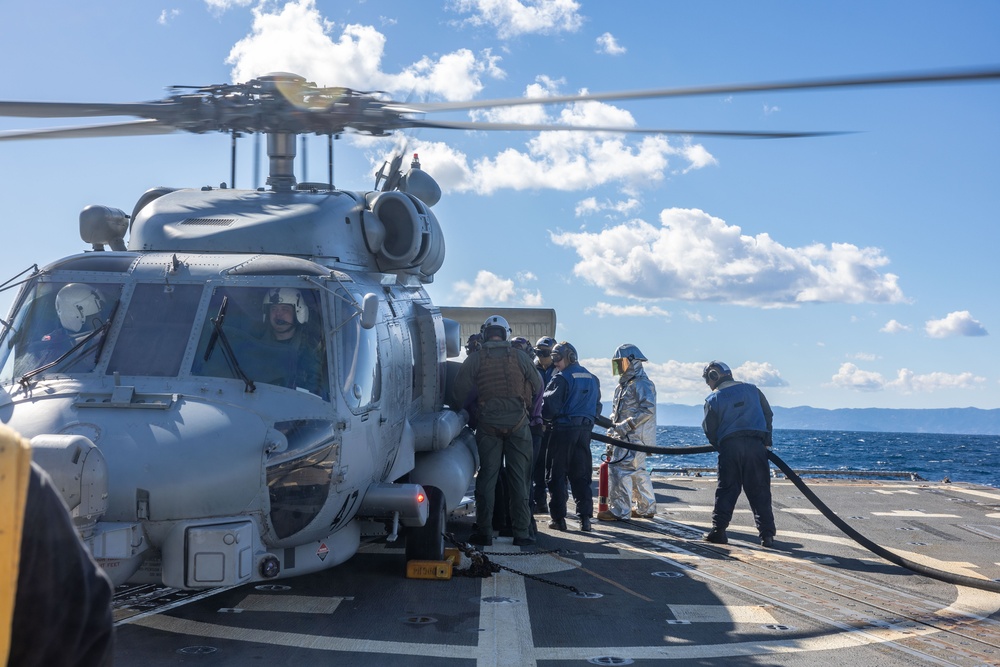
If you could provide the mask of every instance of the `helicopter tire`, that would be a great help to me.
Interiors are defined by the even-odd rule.
[[[444,494],[439,488],[432,486],[425,486],[429,508],[427,521],[424,526],[410,530],[407,534],[405,548],[407,561],[416,560],[426,560],[439,561],[444,559],[444,534],[446,519],[446,511]]]

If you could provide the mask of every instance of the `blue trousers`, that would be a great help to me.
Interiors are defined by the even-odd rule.
[[[771,503],[770,476],[767,452],[762,439],[757,437],[733,436],[725,439],[718,445],[718,478],[712,522],[714,527],[724,529],[730,524],[733,512],[741,491],[745,493],[752,509],[756,527],[761,536],[774,535],[776,531]]]
[[[546,481],[550,494],[549,511],[552,518],[557,520],[566,518],[568,497],[567,488],[567,478],[575,500],[577,511],[580,517],[593,518],[592,469],[593,465],[590,443],[591,424],[575,427],[557,427],[551,432],[546,457]]]

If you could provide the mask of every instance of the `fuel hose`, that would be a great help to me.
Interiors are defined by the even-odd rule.
[[[1000,582],[947,572],[926,566],[903,557],[878,545],[857,531],[844,521],[820,499],[790,467],[772,451],[768,451],[768,459],[773,462],[810,502],[832,523],[846,535],[869,551],[890,562],[920,575],[950,584],[963,586],[996,593],[1000,593]],[[712,445],[681,447],[653,447],[625,441],[601,434],[592,432],[591,439],[627,449],[653,454],[674,455],[696,454],[717,451]]]

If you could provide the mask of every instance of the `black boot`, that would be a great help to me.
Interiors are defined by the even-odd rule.
[[[581,531],[586,532],[592,532],[591,518],[585,516],[580,518],[581,526]]]
[[[561,531],[567,531],[567,524],[565,519],[553,519],[548,523],[548,528]]]
[[[714,527],[710,531],[703,536],[706,541],[717,544],[727,544],[728,540],[725,529]]]

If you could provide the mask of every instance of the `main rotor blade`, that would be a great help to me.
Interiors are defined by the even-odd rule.
[[[159,105],[144,103],[92,103],[0,101],[0,117],[61,118],[113,116],[149,116]]]
[[[24,140],[31,139],[115,137],[168,134],[181,131],[175,127],[152,120],[138,120],[117,123],[98,125],[27,130],[0,131],[0,141]]]
[[[556,96],[535,98],[514,98],[464,102],[422,103],[412,103],[406,106],[411,109],[426,112],[450,111],[541,104],[556,104],[586,101],[600,101],[661,98],[777,91],[895,85],[952,83],[1000,79],[1000,69],[972,69],[889,74],[868,76],[798,80],[780,82],[703,86]]]
[[[852,133],[847,131],[820,131],[786,132],[706,130],[663,129],[624,127],[559,125],[555,124],[531,124],[507,123],[415,120],[408,126],[416,128],[457,129],[466,130],[507,131],[571,131],[635,133],[726,137],[741,138],[797,138],[837,135]]]

